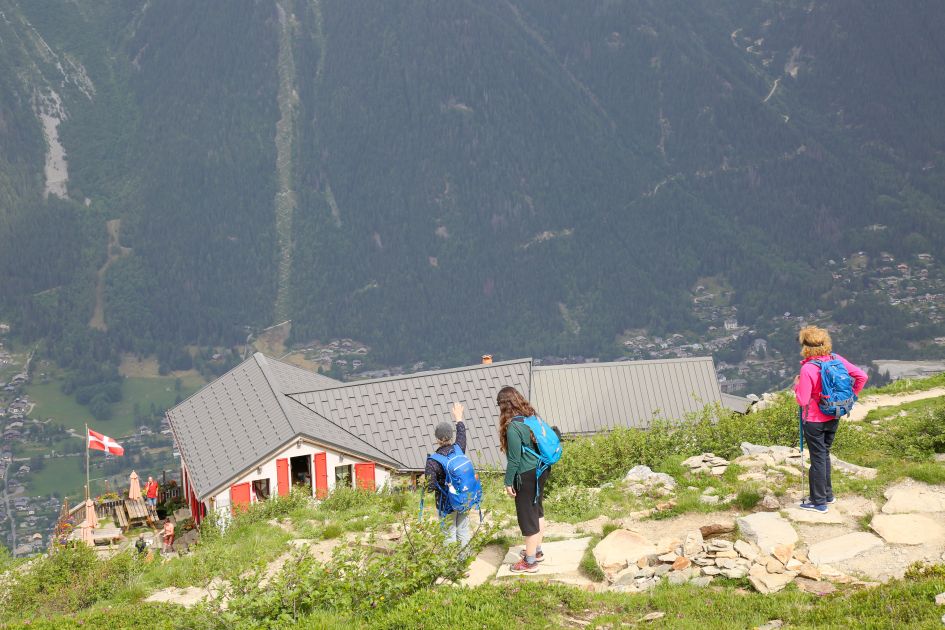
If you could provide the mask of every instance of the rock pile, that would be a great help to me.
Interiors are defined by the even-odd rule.
[[[682,465],[688,468],[691,473],[696,474],[710,474],[720,476],[725,473],[729,464],[729,461],[712,453],[706,453],[690,457],[682,462]]]
[[[670,494],[675,490],[676,482],[670,474],[654,472],[648,466],[638,465],[631,469],[626,475],[624,481],[628,484],[627,491],[636,496],[640,496],[644,494],[650,495],[663,496]]]
[[[738,476],[740,481],[765,481],[772,475],[798,477],[802,475],[802,466],[809,465],[806,455],[802,456],[796,447],[755,445],[744,441],[740,446],[743,455],[732,461],[749,471]],[[849,463],[831,455],[831,461],[832,469],[853,476],[865,479],[874,479],[878,470]]]
[[[734,542],[720,538],[704,539],[700,530],[689,531],[683,540],[663,540],[653,544],[638,533],[627,530],[614,530],[594,550],[594,555],[610,583],[609,590],[623,592],[640,592],[652,589],[664,578],[671,584],[690,583],[699,586],[706,586],[717,576],[732,579],[746,578],[757,591],[765,594],[777,592],[795,580],[801,589],[820,594],[832,591],[834,585],[822,582],[826,574],[840,581],[851,579],[827,567],[819,568],[810,560],[805,552],[796,550],[793,542],[771,544],[766,547],[741,539]],[[762,542],[767,545],[773,539],[769,537]],[[778,515],[759,514],[766,517]]]

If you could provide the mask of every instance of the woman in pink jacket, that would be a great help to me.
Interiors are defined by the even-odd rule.
[[[830,451],[840,420],[824,414],[819,407],[821,392],[820,368],[814,361],[831,361],[832,343],[828,332],[820,327],[808,326],[800,330],[799,339],[803,360],[794,388],[796,399],[802,411],[804,438],[808,445],[810,456],[809,485],[809,497],[799,505],[803,509],[824,513],[828,511],[827,505],[835,502],[831,482]],[[839,355],[832,356],[841,360],[854,381],[853,387],[854,393],[859,394],[867,382],[867,376],[865,372]]]

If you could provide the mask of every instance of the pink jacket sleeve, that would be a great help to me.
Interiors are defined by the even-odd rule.
[[[808,362],[801,366],[798,381],[794,389],[796,400],[799,406],[806,408],[810,401],[815,381],[818,377],[818,371],[816,367]]]
[[[868,378],[867,374],[864,371],[838,354],[837,357],[841,359],[854,381],[853,389],[855,394],[859,394],[866,385]]]

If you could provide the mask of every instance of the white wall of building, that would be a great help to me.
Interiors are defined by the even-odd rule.
[[[277,496],[278,492],[277,465],[276,460],[285,458],[290,460],[290,476],[291,474],[291,458],[305,455],[310,463],[312,475],[312,494],[315,494],[314,466],[313,454],[326,452],[326,467],[329,492],[335,489],[335,467],[351,465],[352,484],[355,483],[354,464],[370,462],[371,460],[362,459],[314,444],[302,438],[301,444],[295,439],[263,463],[259,464],[259,473],[255,467],[244,475],[231,481],[228,486],[216,494],[212,503],[208,502],[208,508],[213,509],[230,508],[230,486],[247,482],[251,484],[250,497],[252,504],[258,500],[252,487],[253,480],[269,479],[270,496]],[[388,484],[391,478],[391,471],[380,464],[375,463],[375,485],[378,491]]]

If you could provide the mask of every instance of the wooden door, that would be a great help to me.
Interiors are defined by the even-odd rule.
[[[233,513],[235,514],[239,511],[244,511],[248,509],[250,504],[250,483],[246,482],[246,483],[232,485],[230,490],[231,506]]]
[[[358,489],[374,491],[376,489],[375,480],[375,464],[372,462],[368,463],[363,463],[355,464],[355,474],[356,486]]]
[[[313,454],[315,486],[315,496],[320,499],[325,498],[328,494],[327,464],[326,453],[322,452]]]
[[[277,470],[277,491],[279,496],[287,496],[290,492],[289,467],[289,460],[286,458],[276,460]]]

